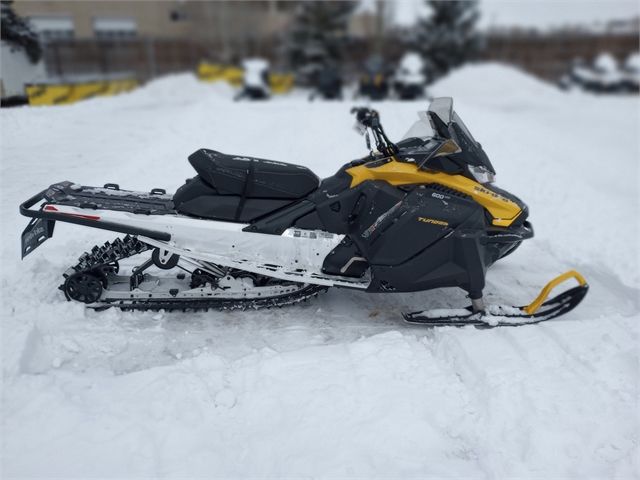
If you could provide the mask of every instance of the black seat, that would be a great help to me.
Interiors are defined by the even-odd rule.
[[[306,167],[250,157],[231,156],[211,150],[201,149],[191,155],[188,159],[199,175],[192,178],[175,193],[173,200],[176,210],[181,213],[198,217],[239,222],[250,222],[288,205],[314,191],[319,185],[319,178]]]
[[[314,191],[319,185],[319,178],[310,170],[303,166],[250,157],[224,154],[213,150],[201,149],[189,156],[189,161],[203,180],[223,195],[241,195],[247,198],[298,199],[303,197]]]

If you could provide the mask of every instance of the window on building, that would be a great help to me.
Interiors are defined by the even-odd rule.
[[[29,18],[29,23],[43,41],[58,39],[70,39],[74,37],[74,26],[73,19],[69,16],[34,16]]]
[[[100,39],[121,39],[132,38],[137,35],[137,23],[135,19],[131,18],[124,18],[103,17],[99,18],[94,18],[93,25],[95,36]]]

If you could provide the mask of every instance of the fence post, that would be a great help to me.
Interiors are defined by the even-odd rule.
[[[53,50],[54,68],[55,75],[56,75],[60,78],[63,74],[61,66],[60,55],[59,51],[58,44],[54,42],[49,42],[45,45]]]
[[[157,68],[156,59],[155,44],[153,38],[147,37],[146,41],[147,59],[149,79],[155,78],[157,74]]]

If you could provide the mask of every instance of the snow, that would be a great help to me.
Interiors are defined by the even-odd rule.
[[[627,58],[625,62],[625,68],[629,70],[630,71],[636,72],[640,72],[640,53],[631,53]]]
[[[576,310],[554,323],[502,329],[447,328],[431,330],[402,323],[400,311],[460,308],[468,303],[461,291],[446,289],[414,294],[369,294],[335,289],[309,303],[275,311],[187,313],[92,312],[64,300],[57,289],[62,273],[89,246],[112,239],[112,233],[59,224],[54,237],[21,263],[18,236],[28,221],[16,211],[20,202],[52,183],[65,179],[92,186],[114,181],[127,189],[176,188],[193,173],[185,157],[201,147],[307,165],[323,177],[332,174],[342,163],[366,153],[363,140],[352,132],[351,102],[306,102],[301,94],[260,103],[232,102],[232,90],[224,84],[199,84],[190,74],[167,77],[128,94],[57,107],[1,109],[2,367],[2,476],[53,478],[213,477],[508,478],[630,478],[638,476],[639,321],[638,208],[639,109],[637,96],[599,97],[577,92],[567,94],[503,65],[465,66],[430,88],[431,95],[453,95],[455,108],[492,159],[499,185],[525,199],[537,236],[489,271],[486,291],[488,303],[527,304],[550,278],[574,267],[590,281],[590,294]],[[422,102],[376,102],[389,137],[399,138],[426,105]]]
[[[618,63],[616,59],[611,54],[607,53],[600,53],[596,58],[593,63],[595,68],[605,73],[614,73],[618,71]]]

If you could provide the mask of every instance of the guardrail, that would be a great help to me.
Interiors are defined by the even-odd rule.
[[[127,78],[125,79],[101,80],[77,82],[72,81],[66,82],[63,81],[54,83],[33,84],[27,85],[25,89],[29,105],[34,106],[71,104],[78,101],[100,96],[109,96],[129,91],[137,87],[139,84],[138,80],[133,78]]]
[[[238,87],[242,85],[244,73],[242,69],[234,66],[206,62],[202,62],[197,66],[196,74],[199,79],[203,81],[213,82],[218,81],[225,81],[234,86]],[[281,94],[286,93],[292,89],[295,77],[290,73],[277,73],[273,72],[269,74],[269,82],[271,90],[274,94]]]

